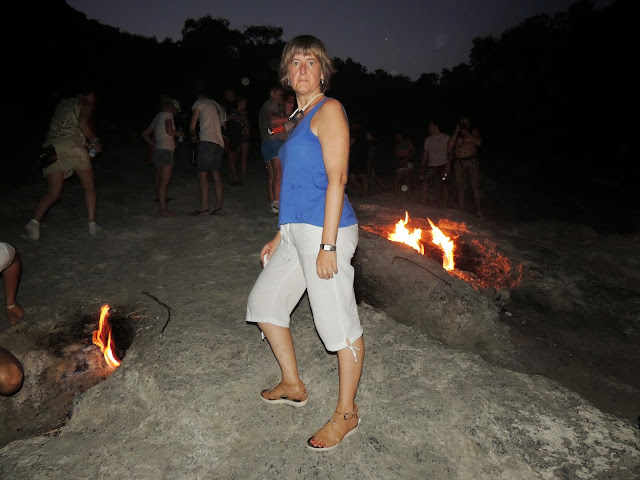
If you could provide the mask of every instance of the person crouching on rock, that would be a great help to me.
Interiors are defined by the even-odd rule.
[[[0,270],[2,273],[5,295],[5,308],[10,324],[15,324],[23,318],[25,314],[24,310],[17,302],[17,294],[21,272],[21,260],[19,255],[13,246],[7,243],[0,242]],[[0,395],[7,396],[13,395],[21,389],[23,383],[24,377],[23,367],[17,358],[10,352],[6,349],[0,346]]]

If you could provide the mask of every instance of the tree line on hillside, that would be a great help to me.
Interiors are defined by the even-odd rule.
[[[520,158],[552,158],[554,162],[595,166],[604,159],[623,159],[631,155],[625,134],[631,122],[631,102],[637,81],[631,60],[636,57],[631,33],[638,23],[638,8],[635,0],[617,0],[602,9],[595,9],[592,0],[580,0],[563,13],[531,17],[497,37],[474,38],[469,61],[438,73],[425,73],[416,80],[378,70],[370,72],[355,60],[335,58],[337,71],[328,94],[342,100],[351,118],[361,121],[378,139],[390,139],[394,131],[403,129],[421,146],[429,119],[440,118],[446,131],[451,131],[459,114],[469,114],[482,131],[486,147],[497,152],[517,152]],[[34,17],[26,5],[18,6],[14,21],[21,26],[3,44],[17,46],[8,49],[9,64],[16,67],[7,74],[13,82],[2,131],[29,124],[15,135],[31,136],[38,145],[47,127],[51,112],[61,96],[73,94],[78,78],[94,79],[100,89],[99,119],[102,128],[121,133],[137,133],[157,111],[159,95],[166,92],[182,101],[188,110],[199,88],[207,88],[213,98],[220,98],[225,87],[231,87],[249,100],[250,113],[255,118],[270,86],[277,82],[278,61],[285,42],[282,28],[273,26],[248,26],[243,32],[230,28],[227,20],[210,16],[185,21],[180,41],[162,40],[130,34],[89,19],[62,0],[50,0],[40,5],[38,15]]]

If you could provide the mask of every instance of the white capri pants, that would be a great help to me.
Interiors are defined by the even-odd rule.
[[[358,243],[358,225],[339,228],[336,247],[338,271],[331,279],[322,279],[317,274],[316,265],[323,228],[312,225],[298,223],[281,225],[281,242],[260,274],[248,298],[246,321],[255,323],[260,322],[290,328],[290,315],[304,293],[307,290],[316,329],[327,350],[335,352],[347,348],[364,333],[359,319],[353,285],[354,279],[354,270],[351,261]]]
[[[15,256],[15,250],[13,246],[4,242],[0,242],[0,272],[4,271],[8,266],[12,263]]]

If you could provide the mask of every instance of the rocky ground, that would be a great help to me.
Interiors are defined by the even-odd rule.
[[[638,478],[640,474],[638,415],[640,411],[638,291],[638,234],[604,235],[588,227],[554,220],[519,223],[505,220],[489,202],[484,223],[466,212],[403,204],[392,195],[377,191],[367,199],[352,197],[361,224],[356,286],[367,349],[364,372],[357,400],[363,419],[359,431],[332,453],[320,454],[306,450],[304,441],[332,415],[337,394],[337,361],[321,347],[305,297],[294,310],[292,327],[302,374],[310,393],[309,405],[300,409],[266,405],[258,397],[259,391],[278,382],[277,365],[255,326],[244,323],[247,296],[260,270],[258,251],[276,229],[276,217],[267,211],[259,160],[252,165],[248,184],[226,187],[223,216],[187,216],[199,203],[187,145],[179,151],[169,207],[181,215],[158,219],[152,191],[153,169],[145,165],[144,147],[124,143],[109,148],[95,164],[99,202],[99,220],[108,228],[99,239],[87,236],[81,190],[75,178],[68,180],[64,199],[45,217],[40,247],[18,237],[45,185],[37,178],[3,193],[1,238],[18,248],[25,264],[19,298],[28,314],[18,326],[0,323],[0,344],[10,349],[26,366],[24,389],[12,397],[0,399],[0,477],[18,479],[79,478],[348,478],[536,479],[541,478]],[[444,272],[437,250],[427,249],[427,256],[383,238],[383,232],[409,211],[412,226],[426,228],[429,217],[459,245],[458,272]],[[102,304],[109,304],[122,365],[115,370],[108,367],[90,340]]]

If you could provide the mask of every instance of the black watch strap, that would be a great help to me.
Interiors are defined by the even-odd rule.
[[[321,243],[320,245],[320,249],[326,251],[336,251],[336,246],[334,245],[327,244]]]

